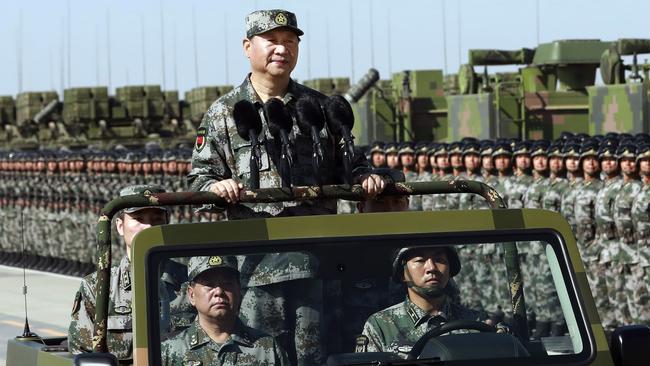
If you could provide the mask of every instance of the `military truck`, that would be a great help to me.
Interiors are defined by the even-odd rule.
[[[493,189],[478,181],[390,183],[381,196],[460,193],[481,194],[490,204],[491,210],[427,212],[396,212],[275,218],[159,226],[146,229],[136,236],[132,250],[132,266],[133,364],[138,365],[157,365],[161,363],[161,341],[165,339],[170,313],[165,292],[161,291],[162,269],[170,260],[180,263],[196,256],[207,256],[217,265],[225,256],[238,256],[240,261],[255,263],[266,255],[299,254],[315,265],[315,277],[326,288],[338,287],[346,290],[343,297],[322,297],[322,315],[329,321],[322,330],[321,345],[327,351],[322,360],[329,365],[515,364],[522,365],[640,365],[647,359],[643,351],[650,340],[650,327],[630,326],[617,329],[608,344],[593,300],[575,239],[568,224],[557,212],[528,209],[508,209]],[[457,287],[461,289],[475,285],[469,276],[473,268],[487,266],[488,273],[501,275],[501,285],[494,291],[474,286],[474,293],[486,308],[499,303],[509,304],[510,315],[503,320],[506,332],[495,333],[496,328],[487,322],[464,319],[448,322],[425,331],[412,346],[392,352],[358,352],[360,344],[353,334],[361,332],[368,315],[391,305],[391,292],[399,302],[404,300],[404,283],[389,283],[399,269],[395,254],[406,248],[417,250],[451,248],[459,254]],[[122,209],[130,207],[215,204],[225,208],[226,202],[210,192],[145,194],[115,199],[102,209],[98,227],[98,280],[93,353],[74,356],[76,365],[116,364],[115,357],[107,352],[107,319],[110,325],[108,288],[111,262],[111,218]],[[526,294],[538,288],[521,265],[527,261],[518,252],[537,253],[536,260],[527,266],[548,265],[550,293],[559,303],[561,317],[568,327],[560,335],[533,340],[529,338]],[[7,365],[70,365],[74,357],[66,351],[65,337],[43,338],[19,337],[8,341]],[[241,201],[251,203],[328,198],[363,199],[362,187],[345,185],[242,191]],[[493,253],[489,260],[477,253]]]

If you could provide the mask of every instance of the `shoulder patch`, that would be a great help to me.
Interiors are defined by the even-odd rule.
[[[207,131],[205,127],[199,127],[197,131],[197,134],[195,144],[195,149],[197,152],[201,152],[204,147],[205,147]]]
[[[369,343],[369,338],[365,335],[358,335],[355,339],[355,351],[356,353],[360,353],[367,352],[367,347]]]

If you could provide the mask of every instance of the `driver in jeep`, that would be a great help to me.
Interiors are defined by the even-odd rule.
[[[415,343],[430,330],[441,326],[446,323],[457,320],[471,320],[490,324],[487,313],[466,308],[460,304],[457,288],[452,278],[460,272],[461,264],[456,249],[450,246],[443,247],[417,248],[403,248],[399,250],[393,263],[393,281],[407,285],[407,298],[402,302],[371,315],[365,323],[362,334],[356,338],[356,352],[391,352],[406,358]],[[499,332],[506,331],[505,327],[499,326]]]

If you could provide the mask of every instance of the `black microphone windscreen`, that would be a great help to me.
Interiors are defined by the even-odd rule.
[[[265,104],[264,106],[268,120],[269,130],[274,137],[278,137],[280,130],[284,130],[290,134],[293,124],[292,120],[283,101],[277,98],[270,98]]]
[[[325,111],[329,121],[330,121],[330,127],[337,131],[337,125],[349,127],[347,128],[351,131],[354,125],[354,116],[353,111],[348,101],[342,95],[333,95],[328,98],[325,103]]]
[[[249,131],[254,130],[259,137],[262,129],[262,121],[253,103],[247,100],[240,100],[234,105],[233,114],[238,134],[246,141],[250,141]]]
[[[317,131],[321,131],[325,124],[325,120],[319,103],[317,99],[309,95],[305,95],[296,101],[296,109],[299,128],[303,134],[310,134],[310,130],[313,125]]]

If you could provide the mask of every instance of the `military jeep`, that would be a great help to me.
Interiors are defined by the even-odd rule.
[[[161,291],[162,269],[169,262],[186,263],[189,258],[199,256],[236,256],[240,260],[273,254],[299,253],[308,256],[315,264],[317,280],[322,282],[321,333],[322,364],[333,365],[513,364],[522,365],[637,365],[644,363],[643,347],[650,344],[650,328],[638,326],[617,328],[608,344],[593,300],[575,239],[567,222],[557,213],[543,210],[507,209],[498,194],[485,184],[471,181],[402,183],[389,184],[382,196],[438,194],[479,194],[487,200],[491,210],[424,212],[395,212],[270,218],[233,221],[168,225],[148,228],[136,236],[132,250],[133,364],[138,365],[161,365],[161,342],[170,336],[170,299]],[[453,246],[459,254],[461,270],[454,280],[461,293],[457,301],[493,313],[498,304],[506,315],[495,321],[505,325],[506,332],[495,332],[495,327],[474,321],[451,321],[428,331],[400,354],[393,352],[366,352],[356,343],[368,316],[405,300],[404,286],[391,280],[395,253],[404,247],[434,248]],[[107,348],[108,289],[111,263],[111,218],[122,209],[129,207],[213,204],[226,206],[222,199],[209,192],[186,192],[123,197],[112,201],[103,209],[98,226],[98,281],[93,352],[74,356],[67,351],[65,338],[14,338],[8,344],[7,365],[103,365],[118,364]],[[244,191],[241,196],[242,202],[270,202],[332,198],[364,200],[361,186],[301,187]],[[526,296],[535,292],[537,287],[545,287],[541,295],[551,297],[566,329],[558,334],[531,340],[531,305],[526,303]],[[546,283],[535,283],[527,271],[539,265],[549,269]],[[492,289],[484,285],[486,275],[502,284]],[[462,296],[472,296],[472,303]]]

